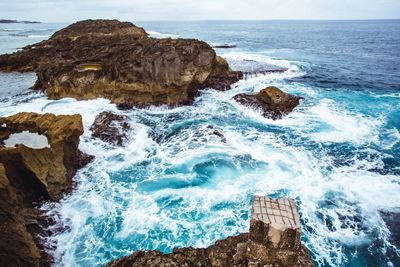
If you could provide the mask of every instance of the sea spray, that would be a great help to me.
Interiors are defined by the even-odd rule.
[[[111,260],[139,250],[157,249],[168,253],[175,247],[206,247],[218,240],[247,231],[251,198],[254,194],[294,198],[299,209],[303,230],[303,239],[318,266],[363,266],[367,265],[398,266],[400,253],[391,240],[392,234],[380,214],[381,210],[394,211],[400,206],[399,131],[399,94],[393,89],[398,80],[390,71],[398,60],[395,56],[387,56],[391,49],[377,49],[374,42],[364,42],[362,47],[345,46],[337,48],[336,42],[328,42],[315,32],[320,27],[331,27],[329,32],[338,31],[335,39],[345,35],[335,23],[313,24],[309,31],[289,22],[253,22],[264,30],[252,30],[248,27],[241,31],[226,23],[227,31],[209,22],[204,24],[176,24],[150,25],[158,32],[178,33],[218,43],[234,42],[238,47],[228,50],[217,50],[238,68],[247,67],[254,62],[256,66],[273,65],[288,69],[284,72],[250,76],[234,85],[230,91],[204,90],[193,105],[175,108],[157,107],[120,111],[106,99],[79,101],[72,99],[48,100],[43,93],[25,90],[34,82],[34,77],[22,78],[21,84],[15,83],[20,77],[1,82],[8,87],[16,86],[21,94],[2,97],[0,115],[4,116],[23,111],[62,114],[82,113],[85,130],[80,146],[83,151],[96,156],[95,160],[76,175],[76,189],[59,203],[43,205],[42,209],[55,218],[56,224],[49,228],[54,234],[47,240],[49,250],[55,257],[57,266],[102,266]],[[254,93],[271,84],[287,92],[305,97],[298,108],[280,121],[262,117],[259,111],[240,105],[231,98],[238,93]],[[126,147],[116,147],[91,137],[90,127],[99,112],[108,111],[128,117],[131,128]],[[13,37],[16,43],[0,45],[1,50],[9,51],[30,42],[27,36]],[[365,49],[370,49],[378,57],[366,62]],[[379,47],[393,42],[379,42]],[[396,34],[387,34],[388,38],[394,38]],[[366,28],[359,26],[360,33]]]

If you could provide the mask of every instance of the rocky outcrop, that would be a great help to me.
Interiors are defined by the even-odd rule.
[[[102,112],[96,117],[91,129],[92,133],[92,137],[98,138],[105,142],[107,142],[114,145],[121,146],[123,145],[127,138],[127,132],[130,128],[129,124],[126,117],[108,112]]]
[[[255,108],[263,110],[263,116],[276,120],[279,119],[293,111],[294,108],[298,106],[302,97],[292,95],[285,93],[278,88],[273,86],[271,86],[262,90],[256,94],[245,94],[245,93],[234,96],[234,100],[244,105]]]
[[[215,51],[206,43],[198,40],[188,39],[157,39],[149,37],[145,31],[131,23],[112,20],[88,20],[73,24],[57,32],[48,40],[25,47],[20,51],[12,54],[0,56],[0,71],[6,72],[15,71],[23,72],[30,71],[36,71],[38,78],[33,88],[46,91],[49,98],[54,99],[65,97],[73,97],[79,99],[88,99],[102,97],[110,99],[122,108],[129,108],[133,106],[162,105],[179,105],[190,104],[201,88],[212,87],[216,89],[225,89],[242,77],[241,73],[231,71],[225,60],[215,55]]]
[[[250,224],[250,233],[245,233],[219,241],[207,248],[200,248],[196,249],[191,247],[187,248],[174,249],[171,254],[165,254],[155,251],[144,252],[140,251],[112,262],[107,265],[109,267],[173,266],[228,267],[267,266],[292,267],[313,267],[314,265],[309,255],[307,250],[301,243],[300,239],[301,231],[299,217],[293,200],[287,199],[274,200],[266,197],[255,196],[253,199],[253,206]]]
[[[84,132],[80,115],[68,116],[56,116],[52,114],[19,113],[9,117],[0,118],[0,240],[0,266],[48,266],[50,260],[44,252],[39,240],[43,225],[47,222],[36,207],[42,201],[58,200],[71,188],[73,176],[78,168],[88,163],[91,157],[83,154],[78,149],[80,135]],[[29,143],[33,140],[21,140],[13,147],[5,145],[12,135],[25,131],[47,137],[48,145],[41,148],[31,148]]]

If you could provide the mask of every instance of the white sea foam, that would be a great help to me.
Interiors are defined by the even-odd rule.
[[[49,35],[35,35],[34,34],[26,36],[29,38],[43,38],[41,39],[45,38],[49,38],[51,36]]]
[[[77,173],[78,186],[75,191],[57,204],[47,204],[42,208],[57,218],[53,231],[64,225],[68,229],[52,236],[47,242],[58,245],[54,255],[58,266],[102,266],[112,258],[128,254],[138,249],[168,249],[185,246],[205,247],[222,238],[248,230],[248,216],[251,194],[295,197],[301,215],[306,245],[310,248],[317,263],[340,267],[347,262],[342,250],[347,246],[373,244],[375,232],[389,246],[386,229],[379,215],[379,210],[400,207],[400,180],[398,176],[381,174],[369,171],[382,165],[381,157],[373,158],[375,152],[370,146],[383,144],[379,137],[386,120],[384,116],[371,117],[348,109],[336,99],[332,99],[321,90],[283,81],[287,77],[294,77],[305,74],[295,63],[279,60],[272,63],[290,69],[284,73],[263,75],[238,82],[231,91],[206,90],[196,101],[194,106],[169,109],[165,107],[154,107],[144,110],[120,111],[106,99],[79,101],[73,99],[51,100],[41,97],[4,106],[0,111],[2,116],[24,111],[43,113],[68,114],[81,113],[85,130],[79,147],[85,152],[96,156],[95,161]],[[237,93],[258,91],[269,85],[277,85],[287,92],[301,95],[306,98],[293,113],[281,120],[274,121],[262,117],[258,111],[240,105],[231,99]],[[90,128],[97,114],[105,110],[127,116],[132,127],[126,147],[116,147],[92,138]],[[327,153],[327,146],[348,144],[371,155],[362,159],[350,158],[336,164],[337,156]],[[267,56],[231,54],[231,58],[242,58],[271,62]],[[392,147],[400,135],[393,129],[386,134],[392,138],[385,146]],[[160,142],[151,134],[163,134]],[[212,133],[217,129],[225,138]]]
[[[156,38],[170,38],[175,39],[179,38],[179,35],[170,33],[162,33],[155,31],[147,31],[147,32],[151,37]]]

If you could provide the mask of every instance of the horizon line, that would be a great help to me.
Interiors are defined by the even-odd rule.
[[[100,19],[109,20],[115,20],[133,22],[195,22],[218,21],[371,21],[394,20],[400,20],[400,16],[399,18],[375,18],[353,19],[290,19],[286,18],[278,19],[177,19],[179,20],[173,19],[157,19],[135,20],[129,20],[114,18],[87,18],[79,19],[72,21],[44,21],[32,19],[26,19],[4,18],[0,18],[0,20],[15,20],[19,22],[29,21],[33,21],[43,23],[74,23],[79,21],[90,20],[102,20]]]
[[[159,19],[153,20],[154,19],[148,20],[127,20],[115,18],[88,18],[80,19],[73,21],[47,21],[19,19],[0,18],[0,20],[15,20],[20,22],[29,21],[36,21],[42,23],[74,23],[79,21],[104,19],[105,20],[115,20],[133,22],[217,22],[221,21],[232,22],[239,21],[237,22],[256,21],[387,21],[400,20],[400,16],[399,18],[376,18],[354,19],[284,19],[286,18],[278,19],[193,19],[173,20],[165,19],[167,20],[162,19],[158,20]]]

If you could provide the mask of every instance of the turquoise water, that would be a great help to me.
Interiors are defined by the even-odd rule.
[[[107,100],[76,101],[72,99],[48,100],[43,94],[26,90],[34,81],[34,75],[1,74],[0,81],[3,92],[0,114],[7,115],[22,111],[51,112],[58,114],[82,113],[86,133],[81,137],[81,150],[96,156],[96,160],[77,174],[78,187],[58,204],[47,204],[42,208],[57,219],[54,229],[65,227],[66,231],[56,234],[48,240],[49,247],[53,246],[58,266],[100,266],[111,260],[141,249],[169,252],[175,247],[191,246],[204,247],[216,241],[248,230],[251,195],[256,194],[294,198],[301,214],[304,244],[308,247],[317,266],[400,266],[399,242],[380,216],[380,211],[400,212],[400,48],[400,21],[266,21],[238,22],[143,22],[137,23],[155,36],[194,37],[214,44],[227,43],[236,44],[237,48],[216,50],[219,54],[227,58],[233,68],[255,67],[260,64],[272,64],[288,68],[285,73],[258,76],[239,81],[232,90],[224,92],[205,90],[193,106],[170,109],[158,107],[120,111]],[[263,118],[258,111],[238,105],[231,97],[241,92],[256,92],[269,85],[275,85],[287,92],[305,97],[301,104],[292,114],[277,122]],[[105,110],[127,115],[132,126],[126,148],[113,147],[90,137],[90,127],[96,115]],[[1,52],[12,51],[26,44],[37,42],[64,25],[58,24],[23,25],[12,33],[0,29]],[[226,139],[213,135],[209,125],[220,131]]]

